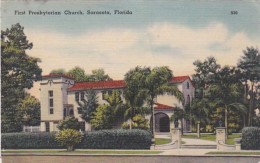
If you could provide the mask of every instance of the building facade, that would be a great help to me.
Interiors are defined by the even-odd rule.
[[[56,74],[44,75],[40,84],[41,119],[40,130],[48,132],[54,131],[58,131],[57,126],[59,122],[63,120],[68,116],[73,116],[79,120],[81,125],[81,130],[87,131],[91,131],[91,125],[87,123],[81,118],[81,114],[78,102],[84,98],[84,91],[89,90],[93,90],[96,92],[99,104],[106,104],[107,102],[103,97],[104,92],[116,90],[120,90],[123,101],[124,103],[123,90],[126,86],[123,80],[102,81],[94,82],[75,82],[71,77],[64,75]],[[155,121],[155,132],[169,132],[170,128],[174,126],[172,121],[170,123],[170,118],[173,114],[176,107],[184,108],[184,106],[190,103],[194,97],[195,88],[194,87],[189,76],[177,76],[170,80],[169,83],[177,86],[179,90],[183,93],[184,97],[184,101],[179,101],[172,95],[167,94],[158,96],[154,107]],[[184,131],[191,131],[189,122],[184,121]],[[150,121],[150,114],[145,117]]]

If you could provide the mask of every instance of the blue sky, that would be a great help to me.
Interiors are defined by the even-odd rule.
[[[242,50],[249,46],[253,46],[259,48],[260,42],[260,1],[202,0],[184,1],[158,0],[111,0],[105,1],[101,0],[97,1],[92,0],[84,1],[79,0],[71,1],[35,1],[31,0],[23,1],[11,1],[3,0],[1,12],[2,17],[1,21],[3,30],[18,22],[25,27],[25,32],[29,39],[34,45],[33,49],[27,52],[29,55],[40,58],[43,62],[39,63],[43,70],[43,74],[49,73],[52,69],[63,68],[68,70],[76,66],[83,67],[89,74],[93,69],[102,68],[114,79],[122,79],[128,70],[138,65],[143,66],[160,66],[165,65],[170,67],[173,71],[174,75],[191,75],[194,71],[193,62],[198,59],[204,60],[208,56],[214,56],[221,65],[235,65],[242,54]],[[63,14],[64,10],[76,11],[80,10],[84,12],[88,10],[96,11],[103,10],[112,11],[117,10],[130,10],[134,13],[131,15],[99,15],[67,16]],[[14,10],[25,11],[61,11],[62,16],[48,16],[14,15]],[[238,15],[231,15],[230,11],[238,11]]]

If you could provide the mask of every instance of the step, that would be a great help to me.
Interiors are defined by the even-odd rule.
[[[183,149],[217,149],[217,146],[215,145],[191,145],[185,144],[180,147]]]

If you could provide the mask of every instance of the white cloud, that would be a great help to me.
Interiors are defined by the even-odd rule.
[[[237,33],[233,33],[222,23],[214,22],[204,27],[198,28],[192,28],[183,25],[171,23],[157,23],[142,29],[110,29],[102,31],[93,31],[77,36],[49,31],[25,30],[28,39],[34,43],[34,47],[28,54],[42,59],[41,66],[43,70],[43,74],[49,73],[52,69],[63,68],[68,70],[76,66],[83,67],[88,72],[97,68],[104,68],[107,73],[114,79],[122,79],[124,74],[130,69],[138,65],[145,66],[156,66],[167,65],[172,69],[175,75],[188,75],[192,74],[194,68],[192,64],[197,58],[203,60],[208,56],[213,56],[222,64],[235,65],[242,54],[242,50],[249,46],[258,46],[260,42],[249,38],[245,33],[241,32]],[[217,48],[211,48],[215,46]],[[217,50],[219,48],[222,50]]]

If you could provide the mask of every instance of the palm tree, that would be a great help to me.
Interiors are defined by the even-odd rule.
[[[197,127],[197,136],[200,137],[200,127],[201,123],[205,123],[204,124],[209,122],[209,117],[210,109],[211,107],[208,99],[204,97],[203,99],[195,99],[191,102],[190,115],[190,120],[196,122],[198,126]]]
[[[173,77],[172,72],[167,66],[162,66],[164,67],[156,67],[151,70],[147,75],[144,82],[144,87],[147,97],[148,104],[151,110],[152,114],[151,119],[152,119],[152,123],[151,130],[154,138],[155,134],[155,125],[154,110],[153,105],[154,107],[155,100],[158,95],[169,94],[174,95],[178,100],[183,101],[183,96],[182,92],[178,90],[178,88],[174,85],[170,85],[168,81]]]
[[[179,107],[175,107],[174,113],[171,117],[170,120],[176,122],[177,120],[177,123],[180,119],[181,125],[181,132],[183,136],[183,119],[189,119],[190,117],[190,116],[189,112],[187,112],[183,109],[182,109]]]
[[[209,86],[208,90],[212,103],[213,106],[218,107],[222,107],[225,111],[225,120],[226,134],[228,130],[227,128],[228,126],[228,111],[232,108],[234,108],[244,114],[246,113],[246,107],[240,102],[243,97],[243,86],[241,82],[238,79],[235,73],[235,68],[229,67],[226,66],[218,71],[215,75],[214,78],[214,83]]]
[[[256,48],[251,47],[247,47],[246,50],[243,51],[244,55],[245,56],[242,56],[238,64],[238,67],[242,72],[243,79],[245,83],[245,87],[246,89],[245,93],[245,97],[250,97],[249,102],[248,121],[248,125],[251,126],[252,124],[253,111],[255,107],[255,98],[257,91],[256,93],[256,88],[255,88],[257,84],[260,80],[260,59],[259,50]],[[250,91],[248,91],[247,86],[248,88],[248,83],[250,86]]]
[[[145,76],[150,70],[150,68],[142,68],[138,66],[126,73],[125,76],[124,80],[126,83],[126,87],[124,90],[124,95],[128,108],[125,113],[125,117],[130,119],[130,129],[132,129],[132,119],[133,117],[136,113],[143,105],[145,101],[146,97],[146,92],[143,88],[143,83],[140,81],[144,81],[145,77]]]

